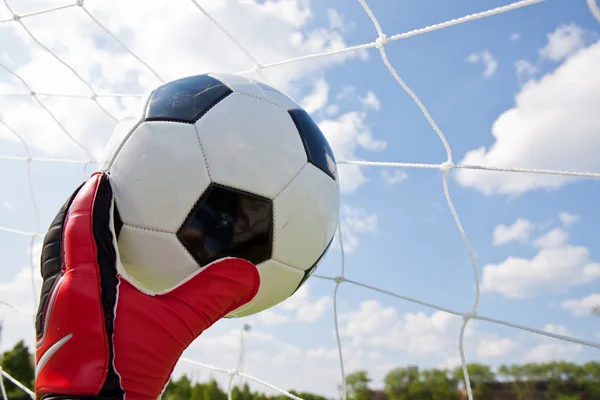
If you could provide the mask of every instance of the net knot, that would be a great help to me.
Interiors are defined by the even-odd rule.
[[[12,18],[13,20],[18,22],[21,18],[19,15],[15,14],[14,13]]]
[[[75,3],[75,5],[79,7],[83,7],[84,3],[84,0],[77,0]]]
[[[233,377],[239,374],[240,371],[237,369],[232,369],[227,372],[230,377]]]
[[[464,321],[467,321],[477,316],[477,312],[475,311],[470,311],[472,312],[467,312],[463,313],[462,317]]]
[[[439,167],[441,171],[446,172],[448,171],[456,165],[451,161],[447,161],[443,163],[439,165]]]
[[[90,97],[90,98],[92,101],[96,101],[98,97],[98,95],[96,94],[92,94]]]
[[[345,280],[345,278],[341,276],[334,278],[334,282],[339,285],[340,284],[344,282]]]
[[[32,96],[36,96],[36,92],[32,90],[30,92],[31,97]]]
[[[379,35],[375,42],[375,46],[377,49],[381,49],[385,43],[387,39],[387,35],[382,33],[382,34]]]

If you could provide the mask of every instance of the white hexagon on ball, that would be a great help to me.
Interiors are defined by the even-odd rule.
[[[274,237],[272,258],[285,264],[304,270],[311,268],[329,245],[336,231],[339,205],[337,201],[338,187],[335,181],[312,164],[307,163],[300,173],[274,200]]]
[[[289,183],[307,161],[307,157],[300,137],[294,124],[286,111],[268,102],[246,95],[234,92],[215,106],[195,124],[207,161],[211,180],[221,184],[250,191],[268,198],[273,198]]]
[[[201,147],[193,125],[163,121],[146,121],[139,125],[124,144],[109,169],[112,184],[123,223],[143,228],[169,232],[176,232],[189,212],[190,208],[209,185],[210,181]]]

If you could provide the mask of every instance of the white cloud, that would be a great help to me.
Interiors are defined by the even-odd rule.
[[[522,83],[529,80],[531,78],[537,73],[538,69],[537,67],[526,60],[517,60],[515,63],[515,67],[518,80]]]
[[[567,232],[560,228],[555,228],[535,240],[534,245],[539,248],[544,249],[559,248],[564,247],[568,240],[569,236]]]
[[[327,14],[329,21],[329,25],[331,29],[337,30],[344,31],[345,27],[344,20],[343,16],[336,10],[334,9],[329,9],[327,10]]]
[[[579,299],[568,299],[562,302],[561,308],[571,311],[573,315],[578,317],[590,315],[595,308],[600,307],[600,293],[596,293]]]
[[[331,306],[331,296],[324,296],[319,298],[313,299],[310,289],[310,282],[307,282],[302,286],[290,297],[283,302],[272,308],[261,312],[252,317],[250,320],[255,319],[259,320],[263,325],[269,326],[292,323],[312,323],[320,319]]]
[[[374,234],[378,228],[378,218],[377,214],[370,213],[360,208],[350,206],[346,205],[342,205],[340,211],[340,223],[344,249],[345,252],[352,253],[357,247],[359,243],[359,235]],[[339,248],[337,240],[333,243]]]
[[[374,138],[370,129],[366,123],[366,112],[361,112],[352,111],[340,115],[335,119],[327,119],[319,122],[319,126],[327,138],[338,161],[345,160],[357,160],[356,151],[360,148],[369,151],[376,151],[383,150],[387,146],[386,142],[378,140]],[[340,178],[340,187],[342,192],[350,193],[355,191],[358,187],[365,183],[367,179],[363,174],[361,168],[357,165],[347,164],[343,164],[338,166]]]
[[[307,112],[312,113],[319,110],[325,106],[327,102],[328,98],[329,90],[329,86],[324,79],[317,79],[314,83],[313,91],[308,95],[301,100],[301,105]]]
[[[541,336],[541,341],[542,343],[534,347],[527,352],[524,358],[526,362],[536,362],[541,363],[559,359],[567,361],[573,360],[583,349],[582,345],[567,342],[557,339]],[[570,336],[571,334],[565,326],[560,324],[547,324],[541,329],[548,332],[565,336]]]
[[[306,356],[309,358],[322,359],[333,360],[337,360],[339,357],[339,353],[337,348],[333,348],[329,349],[324,347],[316,347],[318,348],[311,349],[307,351]]]
[[[541,329],[544,331],[555,334],[564,336],[568,336],[572,334],[571,333],[566,326],[565,326],[561,324],[552,324],[551,323],[544,325],[545,326]],[[555,339],[545,337],[541,337],[545,340],[553,340]]]
[[[560,26],[553,32],[547,35],[547,45],[539,51],[539,58],[538,65],[534,65],[526,60],[519,60],[515,62],[516,73],[520,83],[526,82],[538,72],[539,68],[539,64],[545,60],[550,60],[555,62],[559,62],[583,48],[591,35],[580,27],[574,24]]]
[[[356,87],[349,85],[343,85],[339,93],[337,94],[336,99],[339,100],[347,100],[355,96],[356,96]]]
[[[350,346],[367,349],[376,349],[382,352],[399,350],[405,353],[404,359],[412,359],[421,364],[431,362],[437,367],[452,368],[461,364],[458,354],[458,336],[462,323],[462,318],[441,311],[427,312],[411,312],[400,315],[394,307],[385,307],[378,300],[370,299],[361,302],[357,309],[339,315],[340,327],[340,335],[347,340]],[[497,335],[479,331],[477,321],[470,321],[466,327],[463,344],[469,361],[496,359],[514,354],[521,346],[513,339],[498,337]]]
[[[330,360],[327,353],[323,354],[317,350],[304,349],[295,344],[293,338],[281,338],[260,330],[256,326],[252,326],[252,331],[244,333],[244,361],[242,370],[250,375],[257,376],[279,387],[288,388],[297,387],[297,379],[302,379],[305,383],[301,389],[318,392],[329,392],[333,389],[330,384],[334,372],[339,373],[339,368],[335,370],[335,360]],[[223,329],[224,323],[222,327],[212,328],[199,337],[184,353],[184,357],[197,360],[207,364],[223,368],[231,368],[237,365],[238,358],[240,354],[240,331],[236,328]],[[248,382],[252,389],[272,394],[276,392],[250,380]],[[227,387],[228,374],[214,374],[221,387]],[[189,371],[189,366],[184,362],[180,361],[174,375]],[[289,374],[292,369],[295,374]],[[319,369],[320,364],[324,369]]]
[[[526,362],[530,362],[543,363],[555,360],[569,361],[574,359],[582,350],[584,346],[568,342],[559,341],[555,343],[543,343],[536,346],[527,352],[524,358]]]
[[[559,219],[564,226],[568,226],[575,222],[579,220],[579,216],[574,214],[571,214],[567,212],[562,212],[560,213],[559,214]]]
[[[540,249],[536,255],[531,258],[517,257],[509,257],[497,264],[488,264],[483,267],[482,282],[481,286],[482,291],[499,293],[510,298],[524,298],[533,296],[546,291],[553,291],[590,282],[600,277],[600,264],[591,259],[589,249],[583,246],[578,246],[566,243],[568,236],[565,232],[557,228],[537,239],[535,243]]]
[[[491,338],[489,339],[482,339],[479,343],[477,349],[477,355],[481,358],[485,359],[496,358],[504,357],[512,353],[517,350],[519,346],[517,342],[511,339],[507,338]]]
[[[362,96],[357,93],[357,89],[355,86],[343,84],[335,99],[340,102],[348,102],[356,100],[366,109],[379,110],[381,107],[381,101],[373,90],[369,90]]]
[[[341,325],[340,330],[341,335],[349,338],[352,344],[358,346],[370,346],[382,348],[403,350],[409,354],[420,356],[434,354],[439,357],[450,356],[455,352],[457,344],[456,334],[459,330],[462,323],[462,318],[439,311],[434,312],[430,316],[423,312],[409,313],[399,316],[396,310],[392,307],[383,307],[377,300],[366,300],[361,303],[358,310],[349,312],[340,316]],[[465,342],[469,341],[473,334],[473,323],[466,327]]]
[[[514,107],[502,113],[492,126],[492,131],[495,141],[489,148],[483,146],[466,153],[461,163],[466,164],[577,171],[600,171],[600,143],[597,139],[597,128],[600,123],[600,76],[596,70],[600,62],[600,41],[571,55],[560,67],[538,80],[529,80],[516,96]],[[570,177],[535,174],[480,171],[460,169],[455,176],[462,186],[472,187],[486,195],[499,194],[517,195],[533,189],[556,189],[575,179]]]
[[[554,61],[560,61],[584,47],[586,39],[584,30],[576,24],[560,25],[555,31],[547,35],[548,43],[544,48],[540,50],[540,56]]]
[[[340,108],[338,104],[325,105],[327,98],[324,88],[318,91],[324,95],[312,96],[313,100],[320,99],[317,103],[320,108],[325,107],[326,118],[318,122],[321,129],[327,138],[332,148],[337,161],[352,160],[361,160],[356,153],[361,150],[372,151],[381,151],[387,147],[387,143],[374,137],[367,123],[367,111],[347,111],[339,115]],[[350,193],[354,192],[367,181],[361,166],[354,164],[337,164],[340,178],[340,188],[343,193]],[[376,110],[380,109],[380,101],[371,90],[363,97],[358,96],[354,86],[343,86],[336,96],[337,101],[350,103],[354,108],[358,104],[349,102],[357,98],[364,108]]]
[[[198,339],[191,345],[195,347],[217,348],[230,354],[239,352],[240,348],[240,340],[239,342],[240,331],[236,329],[230,329],[225,334],[211,335],[208,330],[202,339]],[[272,334],[261,331],[253,327],[250,332],[244,333],[245,343],[248,347],[255,344],[257,348],[261,346],[261,344],[273,342],[276,338]]]
[[[364,107],[369,108],[376,110],[380,109],[381,105],[380,101],[376,94],[373,91],[369,90],[365,96],[359,98],[360,102],[362,103]]]
[[[325,111],[328,116],[332,116],[336,115],[339,111],[339,106],[335,105],[331,105],[327,107]]]
[[[408,174],[406,171],[398,169],[391,170],[387,169],[382,169],[381,172],[382,177],[385,183],[392,185],[403,181],[408,179]]]
[[[299,288],[295,294],[282,303],[281,303],[279,307],[284,310],[294,312],[293,320],[299,322],[313,322],[320,318],[327,310],[332,300],[330,296],[324,296],[315,300],[312,299],[310,291],[310,284],[308,282]]]
[[[292,318],[288,315],[282,314],[275,311],[271,309],[267,309],[257,314],[257,318],[265,325],[268,326],[277,325],[289,322]]]
[[[477,63],[482,62],[485,68],[482,74],[485,78],[491,77],[497,71],[498,62],[490,51],[486,49],[482,50],[482,51],[470,54],[467,58],[467,62],[472,63]]]
[[[502,245],[514,241],[523,243],[529,240],[533,227],[531,222],[522,218],[517,218],[513,224],[509,226],[503,225],[499,225],[495,227],[493,241],[494,245]]]

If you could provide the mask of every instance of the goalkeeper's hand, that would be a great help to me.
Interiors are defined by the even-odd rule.
[[[250,301],[256,295],[259,285],[259,277],[256,267],[248,261],[236,258],[225,258],[213,263],[169,292],[158,294],[144,293],[117,271],[118,253],[115,245],[119,230],[115,220],[115,206],[108,175],[97,172],[74,193],[58,213],[45,237],[41,260],[41,271],[44,280],[36,322],[37,339],[35,392],[38,399],[125,399],[130,400],[157,399],[165,387],[180,355],[203,331],[231,311]]]

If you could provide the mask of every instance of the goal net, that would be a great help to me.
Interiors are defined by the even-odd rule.
[[[20,340],[34,349],[33,320],[40,288],[39,255],[44,232],[63,200],[98,167],[101,152],[116,123],[137,107],[137,101],[154,86],[179,77],[212,71],[236,72],[271,83],[300,101],[325,131],[338,159],[343,194],[337,243],[305,288],[277,308],[245,319],[220,321],[183,355],[174,373],[201,380],[217,379],[231,396],[235,384],[247,381],[254,389],[299,398],[287,390],[326,391],[329,397],[346,397],[346,374],[359,370],[368,370],[375,386],[384,387],[383,374],[393,367],[423,362],[431,367],[462,367],[466,396],[473,399],[468,364],[508,353],[531,354],[531,346],[551,359],[571,359],[575,353],[598,359],[591,309],[600,303],[588,284],[600,276],[600,266],[593,258],[599,214],[595,210],[600,175],[598,73],[600,10],[595,0],[550,3],[542,0],[466,2],[377,1],[237,0],[164,2],[141,0],[118,1],[3,0],[0,6],[0,251],[3,269],[0,275],[1,351],[9,350]],[[543,319],[550,308],[586,318],[572,324]],[[11,381],[34,399],[29,382],[20,382],[2,369],[2,395],[7,399],[4,383]],[[565,229],[578,219],[590,219],[571,245]],[[563,297],[531,297],[546,284]],[[519,216],[526,195],[533,221]],[[566,90],[590,84],[596,91]],[[563,12],[580,24],[570,24],[559,17]],[[572,197],[556,195],[577,186]],[[562,115],[571,109],[573,121]],[[330,314],[332,323],[320,317]]]

